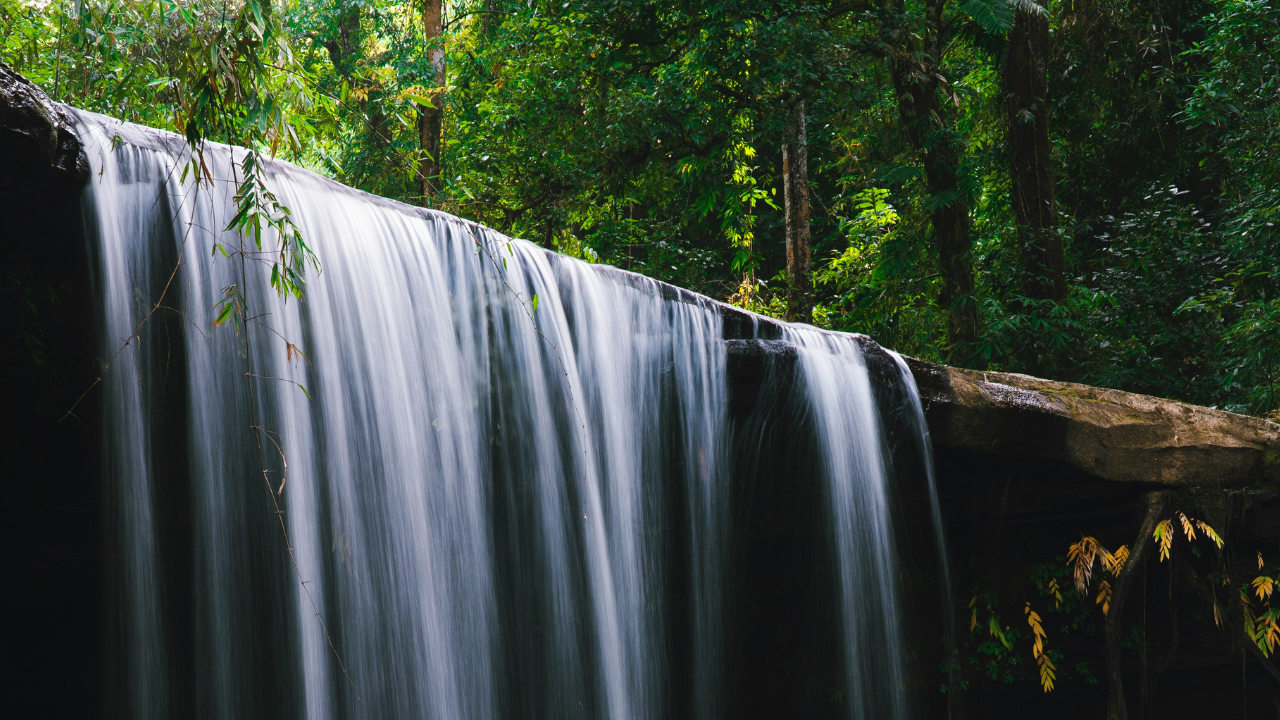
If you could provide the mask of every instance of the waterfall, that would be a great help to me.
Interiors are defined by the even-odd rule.
[[[636,274],[574,260],[451,216],[368,196],[281,161],[270,164],[270,183],[324,265],[307,275],[304,301],[276,296],[261,258],[215,255],[214,244],[241,246],[227,231],[242,151],[210,144],[201,155],[210,180],[186,171],[192,155],[180,137],[77,111],[74,115],[94,173],[83,202],[102,360],[101,442],[107,517],[110,715],[126,718],[613,718],[802,716],[905,719],[912,716],[900,514],[883,387],[905,387],[911,374],[895,365],[884,381],[869,369],[866,338],[778,324]],[[251,320],[247,327],[212,326],[224,287],[242,282]],[[905,431],[927,453],[922,421]]]

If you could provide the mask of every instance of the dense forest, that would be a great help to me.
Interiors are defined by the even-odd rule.
[[[681,0],[659,3],[648,0],[286,0],[0,0],[0,58],[68,104],[183,133],[193,142],[218,140],[274,154],[369,192],[442,209],[577,257],[633,270],[766,314],[867,335],[902,352],[972,368],[1010,370],[1171,397],[1256,415],[1280,409],[1280,153],[1275,152],[1280,103],[1280,9],[1256,0],[969,0]]]

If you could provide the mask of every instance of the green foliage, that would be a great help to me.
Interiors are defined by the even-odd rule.
[[[1151,0],[1078,4],[1005,0],[867,5],[814,0],[705,2],[462,0],[448,5],[443,37],[425,41],[420,4],[387,0],[239,0],[0,0],[0,57],[67,102],[132,120],[247,147],[249,164],[275,153],[371,192],[445,209],[586,260],[610,263],[780,317],[786,289],[780,147],[791,106],[803,99],[807,113],[816,325],[868,334],[894,349],[932,359],[948,359],[947,308],[930,211],[940,207],[966,207],[971,231],[978,335],[970,364],[1110,386],[1260,414],[1280,409],[1280,247],[1274,225],[1280,206],[1280,156],[1271,151],[1280,110],[1275,34],[1280,11],[1257,0],[1196,0],[1167,8]],[[1004,38],[1017,11],[1049,16],[1049,124],[1070,294],[1063,303],[1029,298],[1012,214],[1003,80]],[[236,229],[274,265],[276,290],[297,295],[310,252],[267,186],[242,172]],[[444,107],[441,195],[420,198],[418,109],[431,102]],[[953,188],[931,192],[924,153],[948,152],[957,174]],[[935,100],[934,114],[917,117],[899,112],[904,88]],[[446,50],[446,83],[437,87],[429,51]]]

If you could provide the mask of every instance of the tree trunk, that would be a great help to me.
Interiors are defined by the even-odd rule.
[[[1061,236],[1058,231],[1058,215],[1054,194],[1051,151],[1048,132],[1048,91],[1047,66],[1049,31],[1047,15],[1017,10],[1010,36],[1005,69],[1006,105],[1011,161],[1012,198],[1024,270],[1023,293],[1032,299],[1060,301],[1066,298],[1065,259]]]
[[[813,306],[810,240],[810,224],[809,189],[807,167],[807,145],[804,102],[799,102],[792,111],[786,141],[782,147],[785,206],[785,222],[787,265],[789,281],[787,311],[787,321],[811,323]]]
[[[1145,497],[1146,510],[1137,537],[1132,546],[1129,557],[1114,584],[1111,600],[1105,623],[1105,642],[1109,691],[1107,711],[1107,720],[1127,720],[1127,706],[1125,701],[1121,671],[1122,649],[1122,629],[1123,607],[1137,572],[1135,568],[1140,566],[1148,549],[1152,544],[1153,532],[1165,508],[1165,494],[1161,492],[1150,492]]]
[[[418,105],[418,122],[421,156],[418,173],[424,207],[430,204],[430,199],[438,195],[442,186],[440,158],[444,96],[442,89],[431,94],[431,106]],[[443,0],[423,0],[423,16],[426,42],[428,46],[428,56],[434,71],[432,84],[440,89],[445,85],[445,54],[441,37],[443,33]]]
[[[967,199],[962,197],[958,185],[958,152],[944,146],[925,152],[926,179],[935,205],[931,215],[941,274],[944,282],[942,304],[947,309],[951,363],[964,365],[973,357],[977,337],[977,309],[974,301],[971,226]]]
[[[953,98],[941,96],[940,69],[927,58],[937,56],[940,48],[926,47],[923,53],[914,52],[909,40],[899,40],[908,43],[906,50],[895,56],[892,62],[892,76],[898,101],[899,118],[924,166],[927,186],[931,195],[928,201],[943,288],[939,301],[948,316],[949,362],[963,366],[972,358],[977,338],[978,317],[973,295],[972,243],[968,199],[958,186],[959,164],[965,140],[957,133],[949,109]],[[935,3],[935,19],[941,24],[941,4]],[[898,32],[898,38],[910,38],[910,33]]]

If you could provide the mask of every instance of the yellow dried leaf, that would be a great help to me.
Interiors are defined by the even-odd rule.
[[[1187,518],[1181,511],[1178,514],[1184,533],[1188,540],[1195,540],[1195,530],[1192,521]]]
[[[1257,553],[1258,569],[1260,570],[1263,568],[1264,564],[1263,558],[1259,550]]]
[[[1040,676],[1042,687],[1045,693],[1052,692],[1054,685],[1054,681],[1056,678],[1055,667],[1047,654],[1041,654],[1037,659],[1039,667]]]
[[[1251,582],[1260,600],[1267,600],[1274,589],[1275,582],[1273,578],[1266,576],[1258,576]]]
[[[1109,582],[1105,580],[1100,582],[1098,595],[1096,599],[1096,604],[1101,604],[1104,615],[1108,614],[1110,601],[1112,594],[1112,590]]]
[[[1126,545],[1122,545],[1116,550],[1114,554],[1111,554],[1108,562],[1106,568],[1112,575],[1119,576],[1123,569],[1129,557],[1129,551]]]
[[[1215,543],[1218,548],[1222,548],[1224,543],[1223,539],[1206,523],[1202,521],[1196,521],[1196,525]],[[1259,554],[1259,560],[1261,557],[1259,552]]]
[[[1068,565],[1073,567],[1075,585],[1078,592],[1084,594],[1091,578],[1092,568],[1095,560],[1099,553],[1100,546],[1092,536],[1083,536],[1080,541],[1071,545],[1068,550]]]
[[[1055,599],[1055,610],[1059,607],[1062,600],[1060,589],[1056,578],[1051,578],[1049,582],[1049,590]]]
[[[1162,561],[1168,558],[1170,552],[1172,540],[1172,520],[1166,519],[1157,525],[1153,533],[1153,537],[1159,548],[1159,560]]]

